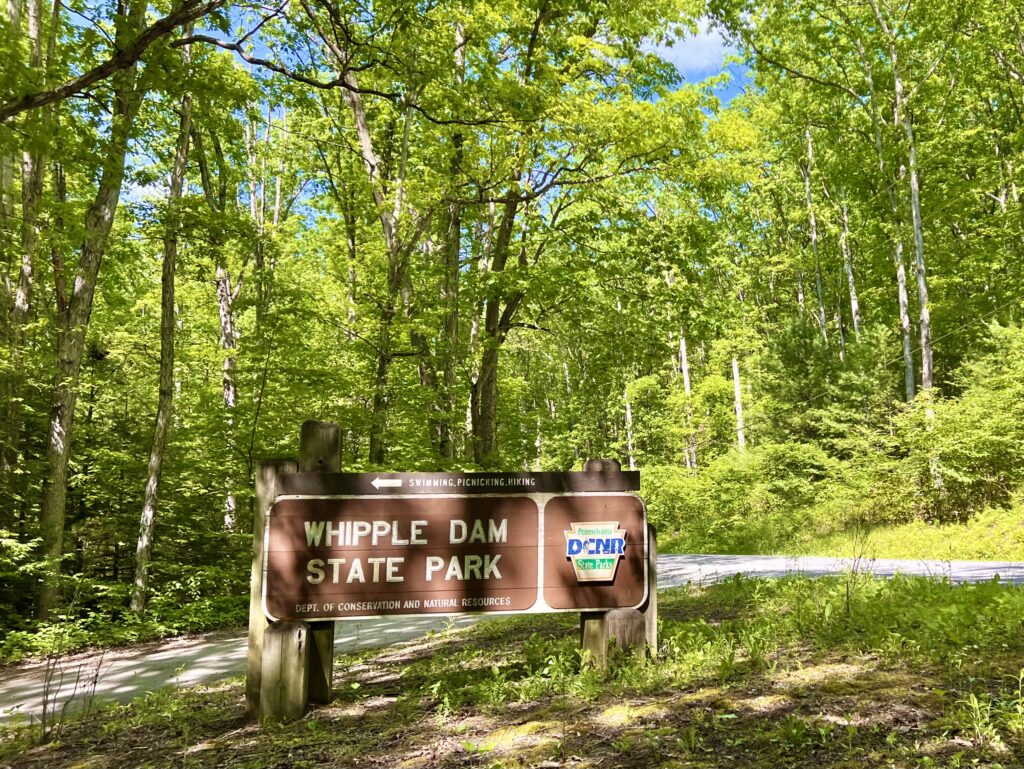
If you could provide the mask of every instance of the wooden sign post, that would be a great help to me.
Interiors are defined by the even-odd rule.
[[[639,475],[608,461],[589,463],[584,473],[339,473],[340,431],[333,423],[308,422],[302,426],[300,463],[283,460],[261,463],[257,477],[246,711],[261,720],[298,718],[309,704],[330,702],[334,622],[351,618],[432,614],[580,612],[582,644],[595,665],[606,666],[609,639],[626,648],[656,648],[656,586],[654,534],[638,495]]]
[[[246,692],[246,713],[249,718],[260,718],[264,643],[266,633],[270,623],[262,609],[264,548],[264,532],[267,513],[276,498],[279,479],[286,474],[297,472],[297,463],[291,459],[262,460],[258,465],[255,481],[255,502],[253,514],[253,536],[247,657]]]
[[[341,434],[338,424],[331,422],[308,421],[302,424],[300,439],[300,451],[299,472],[338,472],[340,468]],[[331,699],[333,668],[333,653],[335,626],[333,621],[310,623],[308,702],[316,704],[328,704]]]
[[[657,657],[657,552],[655,527],[647,524],[647,566],[649,590],[647,600],[641,608],[622,608],[609,611],[589,611],[580,613],[580,645],[586,659],[593,665],[603,669],[607,668],[609,643],[613,642],[622,650],[642,650],[653,657]],[[621,463],[612,459],[591,459],[585,463],[584,472],[612,473],[621,472]]]

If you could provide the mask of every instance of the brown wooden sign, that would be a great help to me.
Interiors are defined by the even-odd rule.
[[[635,473],[399,474],[286,474],[267,518],[264,554],[263,609],[271,620],[324,620],[389,615],[587,611],[640,606],[647,600],[647,527],[643,502],[626,488],[635,484]],[[373,485],[374,480],[401,480],[403,485]],[[508,489],[539,489],[531,493],[508,493]],[[595,489],[563,494],[566,487]]]

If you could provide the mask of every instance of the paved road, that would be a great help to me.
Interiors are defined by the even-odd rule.
[[[665,588],[689,583],[708,584],[726,579],[738,573],[750,577],[772,578],[793,574],[815,577],[844,572],[853,569],[868,571],[879,577],[890,577],[898,573],[949,579],[954,582],[980,582],[987,581],[998,575],[1001,580],[1015,584],[1024,584],[1024,562],[910,560],[879,559],[855,561],[850,559],[804,556],[800,557],[727,555],[665,555],[658,558],[659,588]]]
[[[217,633],[188,639],[176,639],[123,650],[75,655],[63,660],[53,675],[53,701],[59,707],[71,702],[71,707],[79,706],[87,692],[92,691],[95,701],[126,701],[166,686],[187,686],[243,673],[247,642],[242,634]],[[661,589],[693,583],[707,584],[726,579],[738,573],[753,577],[773,578],[788,575],[822,576],[857,568],[887,577],[899,573],[948,578],[955,582],[984,582],[997,575],[1005,581],[1024,585],[1024,563],[997,562],[876,560],[857,563],[849,560],[815,557],[696,555],[663,555],[658,558],[659,585]],[[341,653],[384,646],[415,638],[429,631],[471,625],[478,617],[464,616],[455,618],[419,617],[350,621],[338,624],[334,651]],[[0,723],[18,714],[24,717],[38,717],[42,709],[42,693],[46,672],[42,663],[0,670]]]

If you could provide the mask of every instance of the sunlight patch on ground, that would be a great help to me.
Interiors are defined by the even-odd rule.
[[[663,718],[668,714],[666,708],[660,705],[635,706],[627,704],[625,705],[615,705],[607,708],[598,715],[597,720],[609,726],[618,726],[628,724],[639,719],[649,720]]]
[[[778,672],[772,677],[774,682],[783,689],[796,689],[825,684],[833,687],[840,682],[852,682],[859,676],[863,675],[868,669],[864,666],[847,663],[826,662],[821,664]]]
[[[487,736],[486,742],[498,750],[506,750],[529,746],[535,746],[539,744],[552,741],[553,737],[549,734],[540,734],[556,729],[559,725],[551,721],[532,721],[499,729]]]
[[[724,690],[719,687],[708,687],[698,689],[694,691],[684,693],[672,700],[673,704],[685,705],[690,704],[698,704],[713,701],[722,697]]]
[[[769,694],[734,700],[730,703],[735,709],[758,715],[775,714],[782,713],[795,707],[796,703],[791,697],[780,694]]]

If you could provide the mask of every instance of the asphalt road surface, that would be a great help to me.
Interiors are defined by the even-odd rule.
[[[50,711],[64,707],[75,709],[89,702],[126,701],[167,686],[183,687],[243,674],[246,654],[245,632],[235,631],[157,642],[125,649],[83,653],[62,659],[48,674],[45,663],[33,663],[0,670],[0,723],[15,718],[38,718],[43,709],[44,682],[50,677]],[[816,577],[857,568],[885,578],[899,573],[949,579],[954,582],[984,582],[998,575],[1005,582],[1024,585],[1024,563],[1002,562],[879,560],[856,562],[850,560],[818,557],[711,555],[661,555],[658,560],[659,589],[694,583],[709,584],[740,574],[751,577],[773,578],[793,574]],[[428,632],[468,626],[481,616],[439,617],[426,616],[345,621],[337,623],[335,649],[338,654],[390,645],[422,636]]]

